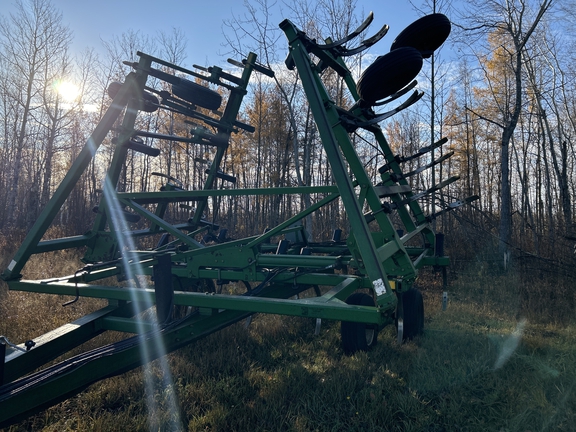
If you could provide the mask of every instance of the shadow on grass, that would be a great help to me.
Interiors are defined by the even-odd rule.
[[[312,323],[305,320],[262,316],[248,333],[238,326],[178,355],[194,363],[194,378],[182,386],[181,402],[190,430],[307,430],[474,431],[571,430],[576,419],[573,411],[576,404],[574,393],[576,350],[570,330],[542,337],[542,329],[526,324],[519,335],[517,322],[490,319],[469,310],[455,307],[453,312],[446,312],[431,321],[425,336],[401,346],[396,345],[393,328],[387,328],[381,333],[379,346],[367,353],[345,356],[339,348],[339,324],[325,324],[321,339],[312,336]]]
[[[184,430],[199,431],[429,431],[571,431],[576,423],[574,385],[576,381],[576,342],[572,327],[552,327],[504,317],[476,304],[454,302],[446,312],[429,312],[425,335],[400,347],[395,341],[395,329],[389,326],[380,332],[378,345],[370,351],[346,357],[340,348],[339,323],[324,322],[319,337],[314,336],[314,320],[258,315],[248,329],[239,323],[169,355]],[[141,368],[124,375],[95,384],[87,391],[15,427],[11,431],[29,430],[138,431],[150,430]],[[154,397],[160,407],[165,406],[167,390],[162,388],[161,368],[153,365],[156,378]],[[155,430],[176,430],[167,408],[155,422]]]

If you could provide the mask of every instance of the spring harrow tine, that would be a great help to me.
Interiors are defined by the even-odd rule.
[[[460,176],[453,176],[439,183],[424,191],[411,195],[404,199],[393,202],[384,202],[381,209],[364,215],[365,217],[371,220],[375,214],[382,212],[389,213],[402,207],[425,197],[451,184],[460,179]],[[395,192],[397,193],[383,194],[383,196],[392,196],[397,195],[400,193],[409,193],[399,190]]]
[[[324,45],[317,44],[318,48],[323,49],[330,49],[341,46],[353,39],[363,32],[372,22],[374,18],[373,12],[370,12],[366,19],[360,24],[360,26],[348,35],[341,39]]]
[[[341,46],[335,48],[339,56],[344,57],[351,56],[359,53],[367,49],[372,46],[376,43],[386,35],[389,29],[389,25],[384,25],[376,34],[369,38],[363,41],[357,48],[347,49]]]
[[[377,102],[372,105],[372,107],[385,105],[401,97],[406,94],[411,90],[414,89],[418,82],[416,79],[409,84],[405,87],[393,95],[392,95],[388,98],[379,102]]]
[[[424,147],[417,151],[414,155],[406,156],[395,156],[393,160],[397,163],[404,163],[418,158],[440,147],[449,141],[449,140],[445,137],[440,140],[429,146]],[[378,169],[379,173],[382,174],[391,169],[391,164],[387,163]]]
[[[401,162],[405,162],[413,160],[438,148],[448,142],[448,138],[445,137],[440,140],[429,146],[424,147],[419,150],[416,154],[409,156],[401,158]]]
[[[409,198],[403,201],[404,204],[407,204],[413,201],[420,199],[449,185],[460,179],[460,176],[453,176],[441,182],[422,192],[415,194]]]
[[[183,182],[176,178],[167,174],[159,172],[153,172],[149,175],[154,176],[156,176],[160,177],[165,178],[171,182],[172,182],[179,188],[183,190],[184,190],[184,187]]]
[[[384,113],[378,114],[373,118],[367,121],[357,123],[358,127],[365,128],[380,122],[392,116],[409,107],[418,101],[423,97],[424,93],[419,91],[414,91],[412,95],[404,102],[400,105],[394,109]]]
[[[431,168],[445,161],[455,154],[454,150],[436,159],[426,165],[420,167],[410,172],[398,175],[396,174],[392,174],[391,177],[394,181],[398,181],[404,178],[408,178],[421,173],[427,169]]]
[[[412,95],[398,107],[384,113],[378,114],[372,113],[364,117],[372,116],[368,120],[362,119],[353,115],[350,111],[339,109],[341,122],[348,132],[352,132],[359,128],[368,128],[390,117],[411,106],[423,97],[424,92],[414,91]],[[389,102],[394,99],[390,99]]]
[[[445,208],[429,216],[429,219],[432,220],[448,212],[461,207],[465,205],[469,204],[479,199],[481,197],[477,195],[473,195],[462,200],[458,200],[448,204]]]

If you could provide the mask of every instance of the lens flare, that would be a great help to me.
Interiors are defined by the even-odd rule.
[[[142,341],[140,345],[144,374],[150,431],[159,430],[158,424],[161,417],[161,410],[166,409],[171,415],[169,429],[178,432],[183,430],[174,383],[168,362],[165,356],[167,352],[159,332],[160,326],[154,314],[147,316],[155,330],[149,333],[153,338],[152,346],[146,340],[146,332],[142,324],[143,314],[155,305],[150,297],[143,301],[138,301],[134,291],[139,289],[140,283],[137,278],[137,274],[144,274],[139,263],[139,257],[133,252],[137,249],[129,233],[129,228],[123,216],[123,210],[118,201],[114,199],[115,188],[107,176],[104,182],[105,196],[113,198],[107,200],[111,227],[118,235],[119,248],[122,252],[122,260],[127,280],[130,281],[128,288],[133,296],[134,313]],[[163,404],[158,401],[156,396],[154,373],[151,361],[155,359],[152,351],[159,353],[158,365],[162,372],[161,377],[161,385],[166,399]],[[138,272],[133,272],[133,266],[141,268]],[[148,288],[144,280],[142,288]]]
[[[56,91],[60,96],[64,102],[70,103],[76,101],[80,95],[80,88],[75,84],[69,81],[59,81],[55,83],[54,87]]]

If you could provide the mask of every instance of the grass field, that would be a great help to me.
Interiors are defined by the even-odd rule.
[[[162,385],[162,369],[156,360],[149,369],[153,382],[152,388],[145,386],[143,368],[97,383],[81,394],[5,430],[12,431],[317,431],[576,431],[576,326],[569,309],[560,310],[563,304],[574,304],[560,298],[549,307],[535,311],[526,308],[538,300],[533,291],[522,290],[518,276],[492,277],[474,274],[460,277],[451,284],[450,304],[446,311],[441,310],[441,290],[436,283],[425,284],[426,326],[422,337],[400,346],[396,343],[394,327],[385,328],[380,332],[378,345],[371,351],[345,356],[340,346],[339,322],[324,322],[319,336],[314,335],[314,320],[257,314],[249,328],[239,323],[167,356],[173,377],[178,410],[169,409],[169,390]],[[60,307],[65,299],[6,291],[4,284],[0,293],[0,333],[17,342],[36,336],[97,306],[93,300],[83,300],[69,309]],[[151,416],[148,405],[152,399],[159,409]]]

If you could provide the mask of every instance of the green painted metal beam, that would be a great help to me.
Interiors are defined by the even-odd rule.
[[[75,357],[64,363],[54,366],[31,377],[31,381],[24,379],[12,383],[8,394],[0,389],[0,429],[32,414],[73,396],[94,382],[123,373],[222,329],[251,315],[240,310],[229,310],[218,311],[212,315],[202,317],[189,324],[185,321],[181,324],[176,323],[161,330],[148,333],[94,350]],[[378,309],[359,306],[349,307],[345,305],[341,309],[347,308],[353,315],[367,317],[365,322],[390,323],[392,318],[382,315]],[[300,291],[285,287],[270,287],[262,291],[262,295],[280,298],[290,296]],[[317,310],[314,305],[305,305],[298,315],[313,317]],[[346,280],[342,285],[355,285],[354,280]],[[148,353],[144,358],[143,352]]]
[[[182,191],[148,192],[121,192],[117,193],[118,199],[131,201],[141,204],[146,204],[162,202],[178,202],[193,201],[198,198],[215,197],[257,196],[271,195],[310,194],[318,193],[319,194],[331,194],[339,192],[337,186],[302,186],[300,187],[263,188],[255,189],[245,188],[239,189],[225,189]]]
[[[102,319],[109,316],[123,316],[131,314],[131,307],[122,307],[108,306],[62,326],[50,332],[31,339],[36,345],[28,352],[14,351],[5,357],[4,382],[10,382],[26,374],[58,357],[63,353],[73,349],[105,331],[101,324]],[[25,349],[24,344],[19,344],[21,348]]]
[[[38,244],[85,170],[89,165],[97,150],[117,119],[125,108],[129,97],[129,86],[123,86],[116,96],[100,122],[88,139],[86,144],[81,151],[47,205],[42,211],[9,265],[2,275],[3,280],[8,280],[20,277],[20,272],[29,258],[34,252]],[[133,73],[127,77],[127,83],[134,79]]]
[[[375,245],[366,222],[346,165],[340,150],[342,144],[339,140],[349,139],[340,124],[339,117],[335,106],[317,74],[313,71],[315,67],[311,62],[302,33],[289,20],[285,20],[279,25],[287,36],[290,47],[290,55],[296,66],[309,102],[326,153],[345,208],[360,255],[358,263],[364,267],[372,282],[376,291],[380,295],[393,295],[390,288],[387,275],[377,254]],[[358,169],[354,173],[358,177],[361,171],[366,175],[362,166],[358,168],[351,165],[356,163],[357,157],[352,149],[345,156],[352,169]]]
[[[372,323],[381,323],[380,313],[374,308],[367,308],[348,305],[339,301],[329,302],[313,298],[293,300],[222,294],[215,294],[175,291],[174,296],[174,304],[179,305],[218,309],[235,310],[254,313],[267,313],[283,315],[311,317]],[[139,288],[125,288],[63,283],[43,284],[27,281],[13,282],[11,289],[22,291],[27,291],[63,295],[97,298],[102,298],[155,304],[155,294],[154,289]],[[294,282],[289,297],[309,287],[303,288]],[[281,286],[274,282],[275,289],[283,289],[287,285]],[[350,283],[354,278],[347,278],[340,283]],[[360,287],[360,282],[356,281],[354,285]]]

